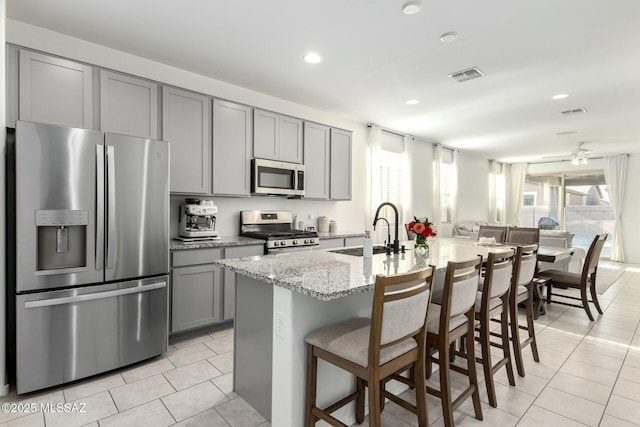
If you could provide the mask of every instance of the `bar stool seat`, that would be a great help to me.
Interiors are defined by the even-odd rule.
[[[307,343],[331,353],[365,368],[368,367],[368,356],[371,318],[353,318],[310,333],[306,338]],[[407,340],[380,350],[380,364],[384,364],[413,349],[418,347],[415,340]]]

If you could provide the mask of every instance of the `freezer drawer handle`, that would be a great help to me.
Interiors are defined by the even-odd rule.
[[[153,284],[123,289],[83,295],[42,300],[25,302],[25,308],[35,308],[74,303],[107,298],[149,291],[166,287],[166,282],[162,282]]]

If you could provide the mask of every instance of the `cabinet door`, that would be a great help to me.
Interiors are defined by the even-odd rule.
[[[254,131],[253,146],[254,146],[253,157],[274,160],[278,160],[279,115],[271,112],[256,109],[254,112]]]
[[[102,70],[100,74],[101,86],[100,96],[101,120],[101,131],[109,132],[154,139],[158,139],[158,85],[152,82]]]
[[[163,140],[169,141],[171,149],[171,173],[170,192],[205,194],[211,193],[211,121],[210,108],[211,100],[208,96],[164,86],[162,101],[163,106],[162,135]]]
[[[351,132],[335,129],[331,129],[331,141],[330,145],[331,149],[330,160],[330,198],[333,200],[351,200],[351,196],[352,156],[351,151],[352,139]]]
[[[251,107],[220,100],[214,98],[213,105],[213,191],[215,195],[249,196],[251,191],[250,178],[250,170],[252,134],[252,111]]]
[[[305,122],[304,127],[304,154],[305,176],[305,199],[329,199],[329,194],[330,153],[330,128],[326,126],[313,123]]]
[[[70,61],[22,50],[20,54],[19,87],[19,118],[23,120],[89,129],[93,129],[92,86],[93,79],[91,67]]]
[[[279,142],[278,146],[279,160],[294,163],[303,163],[303,121],[296,118],[285,116],[279,116]]]
[[[173,268],[172,273],[172,310],[171,331],[173,333],[217,323],[221,320],[221,283],[222,278],[221,268],[212,264],[190,267]]]
[[[233,319],[235,316],[235,297],[236,275],[238,274],[225,268],[224,273],[223,320]],[[229,259],[249,256],[264,255],[264,245],[234,247],[225,249],[225,259]]]

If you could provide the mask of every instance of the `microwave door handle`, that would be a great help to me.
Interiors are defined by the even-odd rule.
[[[104,252],[104,222],[105,218],[104,205],[104,192],[105,182],[104,159],[104,145],[96,145],[96,204],[95,255],[95,266],[96,270],[103,270]]]
[[[110,269],[114,268],[115,259],[117,258],[117,237],[116,233],[117,223],[116,213],[115,174],[115,150],[113,146],[107,146],[107,215],[107,257],[106,268]]]

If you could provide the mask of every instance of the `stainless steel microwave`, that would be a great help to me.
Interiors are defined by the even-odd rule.
[[[304,196],[304,177],[305,165],[256,158],[252,160],[252,193],[259,195],[282,195],[292,197],[300,197]]]

